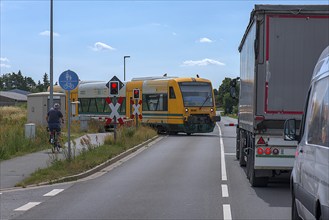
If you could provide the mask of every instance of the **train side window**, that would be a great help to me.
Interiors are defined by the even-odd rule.
[[[143,111],[167,111],[168,109],[168,95],[166,94],[143,94],[143,102],[142,107]]]
[[[173,87],[169,87],[169,98],[172,99],[176,99],[175,93]]]

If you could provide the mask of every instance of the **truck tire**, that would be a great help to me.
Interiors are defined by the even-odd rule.
[[[236,135],[236,159],[239,160],[240,156],[240,141],[241,137],[240,130],[241,129],[237,128]]]
[[[247,162],[250,163],[248,167],[249,169],[247,171],[247,177],[249,174],[249,181],[252,187],[266,187],[268,183],[268,177],[256,177],[256,170],[254,168],[254,152],[248,159],[250,158],[251,160]]]
[[[245,154],[244,149],[246,148],[246,144],[244,143],[246,143],[245,138],[246,140],[246,134],[240,130],[240,136],[239,153],[239,165],[242,167],[246,166]]]

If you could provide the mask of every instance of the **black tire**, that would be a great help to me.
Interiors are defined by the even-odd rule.
[[[252,187],[266,187],[268,183],[268,179],[270,178],[266,177],[255,177],[255,169],[253,168],[251,168],[250,172],[250,176],[249,181]]]
[[[294,193],[292,193],[292,204],[291,208],[292,206],[291,213],[291,219],[294,220],[302,220],[302,219],[299,215],[297,209],[295,198]]]
[[[236,159],[239,160],[240,158],[240,142],[241,136],[240,131],[237,127],[236,138]]]
[[[249,158],[250,158],[250,164],[248,166],[247,175],[249,175],[249,181],[252,187],[265,187],[267,186],[269,177],[256,177],[256,170],[254,168],[254,153],[251,153]],[[248,161],[249,164],[249,159]]]
[[[239,154],[239,165],[242,167],[246,166],[246,162],[245,158],[246,154],[245,155],[244,149],[246,148],[245,143],[246,142],[245,139],[245,135],[241,130],[240,133],[240,139]]]
[[[187,134],[186,132],[187,136],[189,136],[193,133],[188,132]]]

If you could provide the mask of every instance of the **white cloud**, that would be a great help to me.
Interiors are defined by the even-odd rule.
[[[8,58],[4,57],[0,57],[0,67],[3,68],[11,68],[11,67],[8,63],[10,62]]]
[[[44,36],[50,36],[50,31],[47,30],[47,31],[40,32],[39,35]],[[55,32],[53,32],[53,36],[58,37],[60,36],[60,34]]]
[[[116,49],[104,43],[100,42],[96,42],[92,48],[91,49],[95,51],[110,50],[114,50]]]
[[[0,61],[3,62],[9,62],[9,59],[5,57],[0,57]]]
[[[0,63],[0,67],[3,68],[10,68],[11,66],[7,64]]]
[[[211,39],[204,37],[202,38],[200,38],[199,41],[201,43],[212,43],[213,41]]]
[[[196,61],[188,60],[189,61],[184,61],[182,66],[201,66],[216,65],[223,66],[226,64],[219,61],[214,60],[206,58],[205,59]]]

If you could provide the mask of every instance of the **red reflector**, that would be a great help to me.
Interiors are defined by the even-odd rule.
[[[266,118],[263,116],[256,116],[255,119],[257,121],[262,121]]]
[[[265,143],[264,139],[261,137],[260,138],[257,143],[259,145],[264,145]]]
[[[264,151],[263,148],[258,148],[257,151],[258,154],[261,155],[265,152]]]
[[[270,148],[266,148],[265,150],[265,154],[268,155],[272,154],[271,153],[271,149]]]

